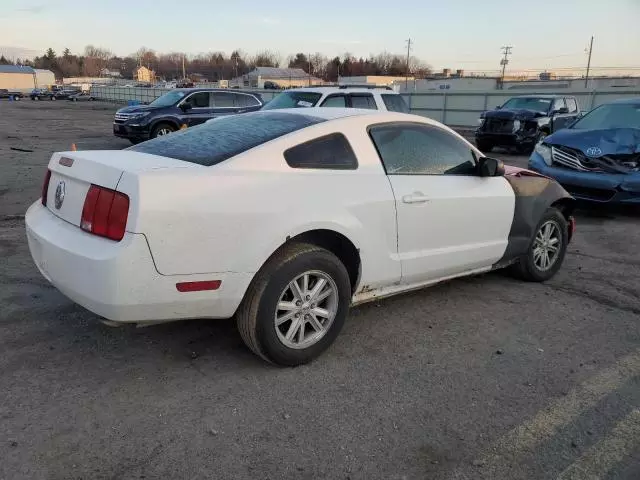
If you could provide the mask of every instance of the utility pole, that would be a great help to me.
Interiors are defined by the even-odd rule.
[[[308,54],[308,85],[311,86],[311,54]]]
[[[501,77],[500,88],[503,89],[504,85],[504,81],[506,65],[509,63],[508,57],[512,52],[511,53],[512,46],[504,46],[500,48],[503,50],[504,57],[501,59],[500,63],[502,66],[502,72]]]
[[[591,58],[592,54],[592,50],[594,37],[592,35],[591,37],[590,44],[588,54],[588,60],[586,73],[585,80],[585,89],[588,88],[588,84],[590,69]]]
[[[410,54],[412,41],[411,38],[410,38],[405,41],[407,44],[407,52],[406,63],[405,84],[405,91],[408,91],[408,86],[409,66]]]

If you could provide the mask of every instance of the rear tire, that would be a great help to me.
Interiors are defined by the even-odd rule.
[[[568,244],[568,226],[567,221],[563,215],[558,209],[551,207],[545,213],[537,225],[526,254],[512,266],[512,271],[520,278],[526,281],[541,282],[548,280],[554,276],[560,268],[563,262]],[[547,255],[547,262],[545,266],[545,255]],[[548,232],[548,238],[545,237]]]
[[[167,123],[160,123],[154,127],[151,133],[151,138],[155,138],[159,136],[163,136],[171,133],[175,131],[174,127]]]
[[[306,363],[316,358],[332,344],[343,326],[351,300],[351,285],[347,269],[333,253],[311,244],[294,243],[286,246],[268,260],[254,278],[237,313],[237,327],[245,343],[253,352],[267,361],[283,366],[295,366]],[[314,286],[319,290],[314,293]]]
[[[494,145],[486,141],[478,140],[476,140],[476,145],[480,151],[488,153],[491,152],[494,146]]]

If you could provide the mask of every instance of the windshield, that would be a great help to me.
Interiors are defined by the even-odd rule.
[[[530,110],[542,113],[547,113],[551,104],[552,100],[547,98],[523,97],[519,98],[513,98],[507,101],[502,107],[502,109],[523,109]]]
[[[315,106],[323,94],[315,92],[291,91],[289,92],[284,92],[276,96],[261,109],[264,110],[281,109],[290,108],[303,108]]]
[[[325,120],[311,116],[277,112],[255,112],[242,115],[225,116],[194,127],[150,140],[128,149],[134,151],[168,157],[205,166],[211,166],[276,138]]]
[[[609,104],[597,107],[575,123],[571,128],[584,130],[593,129],[637,128],[640,129],[640,105],[626,104]]]
[[[151,106],[164,107],[171,106],[175,104],[187,94],[183,91],[171,91],[159,97],[149,104]]]

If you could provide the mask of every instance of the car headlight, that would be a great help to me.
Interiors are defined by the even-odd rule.
[[[148,116],[150,112],[139,112],[141,113],[137,113],[131,116],[130,119],[135,119],[137,120],[142,118]]]
[[[551,147],[543,143],[538,143],[535,147],[535,152],[541,156],[547,165],[551,166],[552,164],[552,152]]]
[[[513,133],[517,132],[520,128],[521,126],[521,122],[518,120],[514,120],[513,123]]]
[[[484,124],[485,120],[484,118],[478,118],[477,121],[478,126],[482,126]]]

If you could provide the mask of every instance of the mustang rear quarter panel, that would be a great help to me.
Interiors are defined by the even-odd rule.
[[[514,216],[508,238],[508,246],[502,258],[497,264],[507,263],[526,253],[536,227],[545,211],[555,202],[562,199],[573,199],[570,194],[563,189],[561,185],[551,179],[537,175],[523,174],[522,176],[514,175],[506,175],[505,177],[515,192],[515,205]]]
[[[362,263],[361,282],[372,287],[399,280],[401,275],[397,252],[396,218],[393,193],[365,127],[349,129],[349,122],[337,121],[317,125],[270,142],[212,167],[195,169],[174,169],[152,172],[139,176],[123,176],[119,190],[137,192],[139,210],[135,224],[135,232],[145,233],[157,269],[161,274],[168,275],[224,272],[253,273],[258,271],[271,254],[291,237],[315,229],[333,230],[349,238],[359,250]],[[336,131],[345,133],[360,162],[357,170],[294,169],[287,165],[282,153],[291,146]]]

